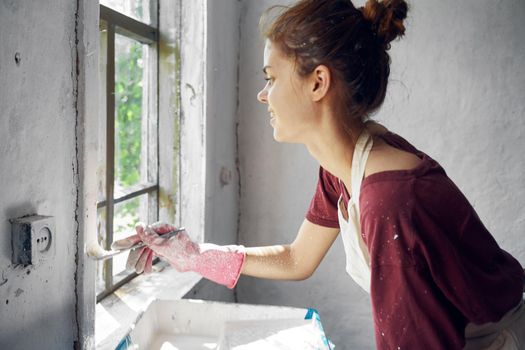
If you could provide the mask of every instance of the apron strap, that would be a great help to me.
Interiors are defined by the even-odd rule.
[[[351,197],[346,208],[347,209],[348,219],[344,217],[339,200],[338,205],[338,217],[341,229],[342,238],[345,250],[346,258],[346,270],[358,285],[362,287],[366,292],[370,293],[370,279],[371,275],[370,266],[370,259],[368,253],[368,249],[365,244],[362,237],[360,221],[359,201],[360,189],[368,156],[374,142],[366,129],[359,136],[354,148],[351,169]]]
[[[371,136],[365,127],[360,135],[355,146],[352,162],[351,177],[351,195],[354,200],[357,209],[359,209],[359,198],[361,185],[364,177],[365,169],[369,154],[371,150],[373,145],[373,141]]]

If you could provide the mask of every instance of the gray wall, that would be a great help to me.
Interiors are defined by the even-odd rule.
[[[525,2],[519,0],[495,1],[487,0],[451,1],[425,1],[412,1],[405,39],[392,44],[392,70],[389,91],[385,105],[375,118],[439,161],[473,204],[481,218],[503,248],[510,252],[525,265],[525,242],[523,238],[525,195],[524,177],[525,161],[521,153],[525,148],[525,76],[522,72],[525,66],[525,21]],[[256,101],[256,95],[264,83],[261,71],[263,44],[257,29],[257,23],[262,10],[279,1],[255,1],[244,0],[241,9],[241,39],[239,93],[239,155],[241,167],[241,202],[240,243],[251,246],[290,242],[294,237],[306,211],[315,187],[318,166],[302,146],[277,144],[273,139],[266,108]],[[240,280],[237,293],[240,302],[314,307],[318,309],[329,338],[341,349],[373,349],[374,345],[369,299],[345,273],[342,243],[338,239],[314,276],[303,282],[273,282],[244,277]]]
[[[0,150],[1,161],[0,182],[2,186],[0,193],[0,349],[72,349],[77,336],[77,327],[75,311],[75,263],[77,224],[75,220],[77,209],[77,161],[75,132],[76,114],[75,17],[75,2],[64,0],[48,2],[43,7],[41,2],[1,0],[0,5]],[[36,213],[54,216],[56,227],[56,256],[37,267],[16,267],[11,264],[11,228],[8,219]],[[16,52],[20,57],[19,65],[15,61]]]
[[[206,99],[206,203],[205,240],[219,244],[230,244],[237,240],[237,226],[239,205],[237,156],[236,127],[238,63],[239,45],[239,5],[237,0],[225,0],[221,1],[207,0],[207,49],[206,72],[207,76]]]

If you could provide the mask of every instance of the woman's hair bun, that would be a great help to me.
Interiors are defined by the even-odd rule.
[[[383,41],[384,45],[388,47],[390,42],[398,37],[403,35],[405,31],[405,27],[403,21],[407,16],[408,6],[405,0],[385,0],[381,1],[375,0],[367,0],[365,6],[360,9],[365,19],[372,24],[372,29],[379,39]]]

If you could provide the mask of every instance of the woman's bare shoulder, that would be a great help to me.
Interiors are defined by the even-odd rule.
[[[365,177],[379,172],[401,170],[411,170],[418,166],[422,160],[417,156],[415,154],[398,149],[386,143],[379,136],[374,139],[374,145],[368,159],[365,169]]]
[[[368,132],[372,135],[382,135],[388,132],[388,129],[384,126],[376,122],[372,121],[368,121],[367,123],[366,121],[366,128]]]

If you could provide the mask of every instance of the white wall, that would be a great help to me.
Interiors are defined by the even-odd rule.
[[[412,7],[406,38],[393,45],[390,93],[385,105],[376,118],[411,141],[441,163],[447,172],[469,199],[488,228],[502,246],[525,264],[525,241],[522,237],[525,224],[525,213],[522,209],[525,203],[525,159],[522,152],[525,148],[525,47],[523,36],[525,32],[525,2],[519,0],[489,1],[470,0],[461,2],[417,2]]]
[[[525,67],[525,21],[525,2],[519,0],[497,1],[412,1],[405,39],[393,43],[391,81],[385,105],[375,118],[439,161],[470,200],[486,225],[503,247],[525,264],[525,242],[523,238],[525,195],[524,177],[525,159],[519,154],[525,147],[525,76],[522,72]],[[240,243],[250,246],[291,242],[303,218],[315,187],[318,166],[301,146],[277,144],[273,139],[266,108],[256,101],[256,95],[264,83],[261,71],[263,44],[257,25],[260,14],[269,6],[280,2],[272,0],[259,1],[243,1],[241,9],[241,38],[239,96],[239,155],[241,167],[241,202]],[[314,276],[304,282],[271,282],[242,277],[238,286],[239,302],[308,306],[319,309],[326,332],[339,349],[371,349],[375,348],[368,295],[362,293],[344,272],[344,254],[339,238]]]
[[[75,306],[76,299],[75,272],[75,258],[78,227],[75,216],[78,212],[76,181],[78,177],[75,129],[77,117],[75,92],[76,86],[75,1],[62,0],[49,2],[44,7],[40,2],[24,1],[0,1],[0,170],[0,291],[0,349],[72,349],[78,334]],[[35,213],[54,216],[56,226],[55,257],[36,267],[16,267],[11,264],[11,226],[8,219]],[[19,65],[15,61],[16,52],[20,55]]]

